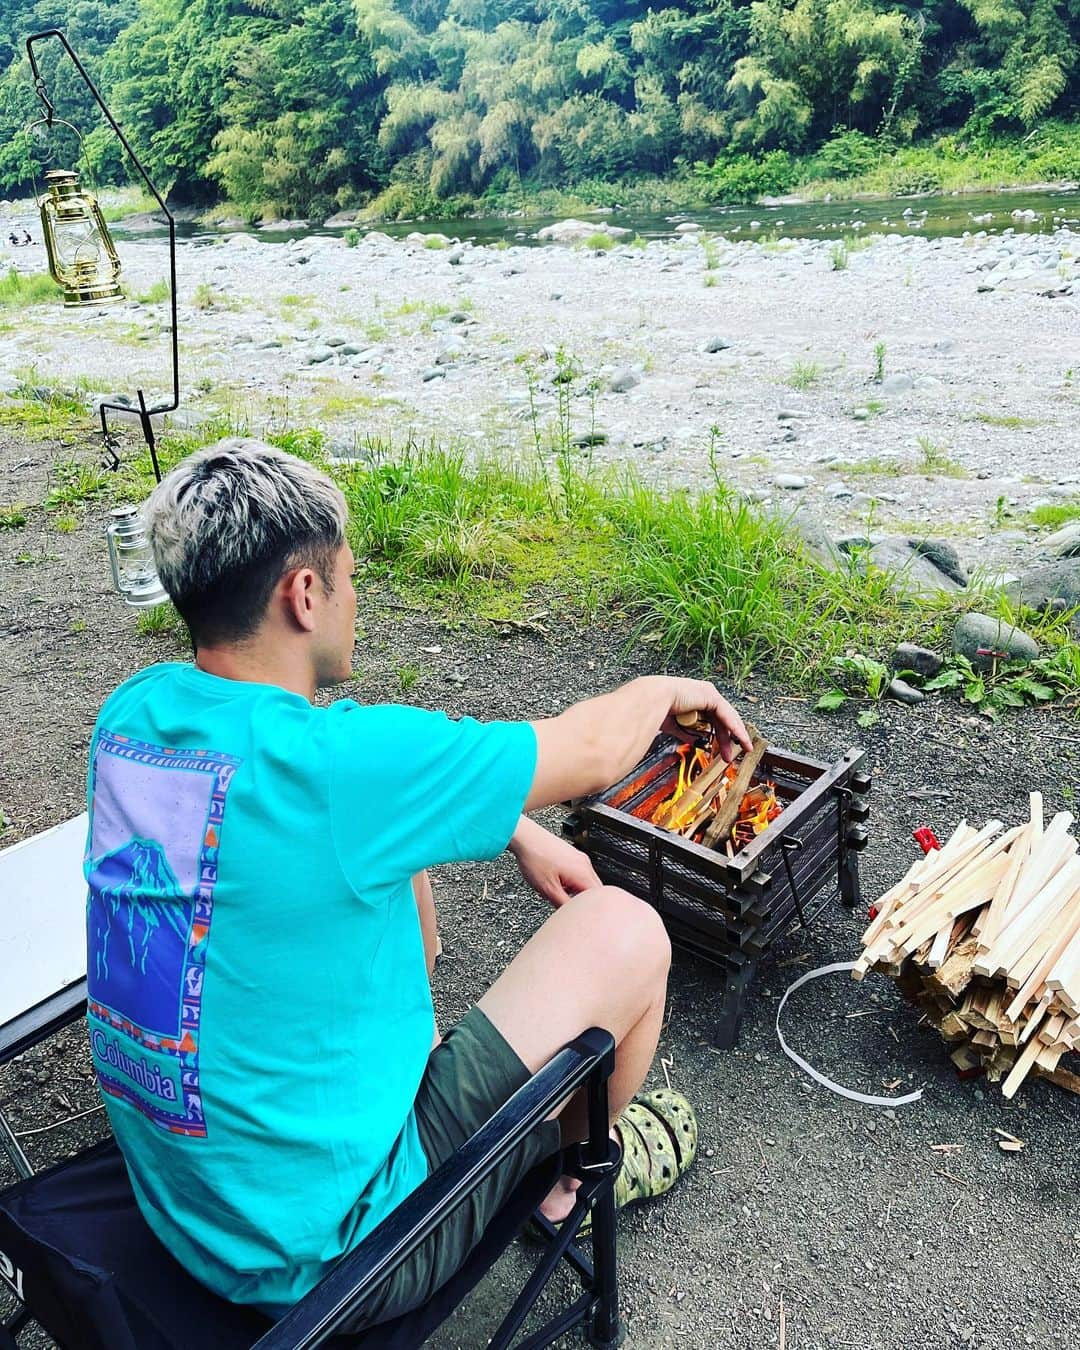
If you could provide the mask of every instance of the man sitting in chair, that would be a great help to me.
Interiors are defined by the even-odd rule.
[[[609,1029],[618,1044],[610,1100],[624,1157],[616,1203],[660,1194],[691,1162],[697,1140],[693,1111],[679,1094],[661,1090],[630,1101],[648,1073],[662,1024],[670,949],[656,911],[624,891],[601,885],[586,857],[529,819],[530,811],[603,788],[630,770],[676,713],[700,709],[716,725],[726,754],[749,742],[741,719],[709,682],[648,676],[538,722],[476,722],[400,705],[315,704],[317,691],[350,678],[357,608],[343,494],[312,465],[258,442],[232,439],[191,455],[152,494],[145,513],[160,578],[192,635],[194,663],[159,663],[127,680],[104,703],[89,748],[88,1030],[96,1073],[141,1211],[160,1240],[189,1271],[220,1295],[278,1316],[303,1295],[563,1045],[592,1024]],[[429,980],[438,938],[428,867],[453,861],[492,859],[509,846],[527,882],[555,906],[552,914],[470,1012],[441,1038],[435,1026]],[[420,1305],[455,1272],[513,1186],[537,1161],[587,1134],[583,1103],[575,1099],[527,1140],[360,1311],[353,1331]],[[575,1182],[563,1179],[542,1206],[554,1223],[570,1213]]]

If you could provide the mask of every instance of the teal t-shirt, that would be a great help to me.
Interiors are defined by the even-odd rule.
[[[321,709],[281,687],[223,679],[184,664],[161,664],[141,672],[112,693],[100,712],[91,745],[88,790],[88,1023],[95,1069],[140,1208],[160,1240],[193,1275],[228,1299],[280,1315],[427,1176],[412,1107],[433,1039],[433,1013],[411,877],[428,865],[496,857],[511,837],[535,773],[536,738],[529,723],[482,723],[401,706],[361,706],[347,699]]]

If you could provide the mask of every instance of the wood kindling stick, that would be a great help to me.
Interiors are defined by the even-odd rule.
[[[1041,1044],[1036,1037],[1030,1041],[1022,1052],[1002,1086],[1003,1095],[1008,1099],[1012,1098],[1035,1063],[1042,1048]]]
[[[863,934],[861,941],[864,947],[869,946],[884,927],[892,911],[913,893],[913,885],[941,858],[954,855],[957,846],[976,833],[965,820],[961,820],[952,834],[940,850],[934,849],[914,861],[903,878],[881,894],[875,903],[878,913]]]
[[[721,756],[717,755],[715,762],[707,769],[701,773],[691,786],[677,799],[671,802],[657,819],[656,823],[665,826],[673,815],[681,816],[688,810],[697,811],[707,794],[711,797],[713,789],[722,777],[728,766]]]
[[[936,933],[946,920],[951,920],[973,908],[984,905],[1007,865],[1007,859],[1000,857],[1000,850],[992,850],[977,864],[948,885],[948,889],[933,894],[926,905],[909,920],[902,919],[890,936],[895,946],[910,952],[929,936]]]
[[[1006,912],[1005,925],[1034,899],[1041,889],[1060,867],[1065,858],[1077,851],[1077,841],[1067,834],[1074,819],[1070,813],[1062,812],[1056,815],[1038,842],[1033,848],[1022,870]]]
[[[754,727],[749,727],[752,743],[751,750],[741,757],[738,771],[711,824],[706,829],[702,842],[707,847],[713,847],[730,832],[737,818],[740,805],[751,784],[754,775],[767,749],[767,744]]]
[[[1006,977],[1008,986],[1019,989],[1030,987],[1029,994],[1037,992],[1040,986],[1050,974],[1054,964],[1065,950],[1080,925],[1080,883],[1077,883],[1062,905],[1044,926],[1041,932],[1023,956],[1011,964]]]
[[[1073,932],[1047,976],[1046,983],[1049,989],[1056,992],[1070,991],[1077,982],[1080,975],[1080,932]]]
[[[1013,962],[1023,956],[1050,920],[1067,902],[1073,891],[1080,883],[1080,860],[1072,859],[1016,918],[1006,926],[990,951],[976,961],[975,967],[976,973],[987,975],[1006,974]]]
[[[1080,919],[1080,890],[1073,894],[1062,920],[1061,930],[1041,959],[1030,972],[1005,1012],[1005,1016],[1012,1022],[1017,1021],[1030,1001],[1041,994],[1043,987],[1057,962],[1075,935],[1076,926]]]
[[[992,820],[973,836],[965,841],[951,857],[947,857],[944,850],[939,853],[935,865],[919,877],[913,888],[918,892],[922,892],[932,885],[936,890],[938,881],[955,874],[968,862],[978,854],[981,850],[1003,827],[1002,821]]]
[[[988,951],[998,933],[1021,871],[1029,855],[1032,844],[1034,825],[1030,821],[1017,836],[1009,850],[1010,865],[997,888],[980,927],[979,935],[980,947]]]

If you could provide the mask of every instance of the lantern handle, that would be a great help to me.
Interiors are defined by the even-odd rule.
[[[90,164],[85,147],[85,140],[78,128],[64,119],[53,116],[52,104],[48,104],[48,115],[35,119],[24,128],[24,133],[28,136],[38,127],[44,126],[51,131],[56,126],[66,127],[74,134],[78,141],[80,157],[85,170],[85,176],[88,182],[91,178]],[[35,202],[38,203],[39,191],[33,155],[29,148],[27,152]],[[48,99],[41,95],[47,104]]]
[[[55,119],[53,105],[49,99],[34,51],[35,44],[55,37],[61,44],[160,210],[166,218],[169,238],[169,263],[171,330],[172,398],[148,408],[142,390],[137,391],[139,403],[138,414],[141,428],[149,450],[155,479],[161,480],[151,416],[174,411],[179,407],[179,363],[177,321],[176,235],[174,218],[137,155],[104,101],[98,89],[62,31],[54,28],[36,33],[27,38],[25,45],[37,95],[45,109],[45,121],[50,127]],[[126,404],[102,402],[99,407],[103,439],[116,468],[119,463],[114,438],[108,427],[107,409],[132,415],[133,409]]]

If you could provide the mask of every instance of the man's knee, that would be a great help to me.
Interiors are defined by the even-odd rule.
[[[603,886],[578,897],[572,904],[588,899],[591,923],[597,930],[597,950],[606,962],[614,961],[637,970],[646,968],[665,978],[671,962],[670,940],[659,914],[654,907],[619,887]]]

